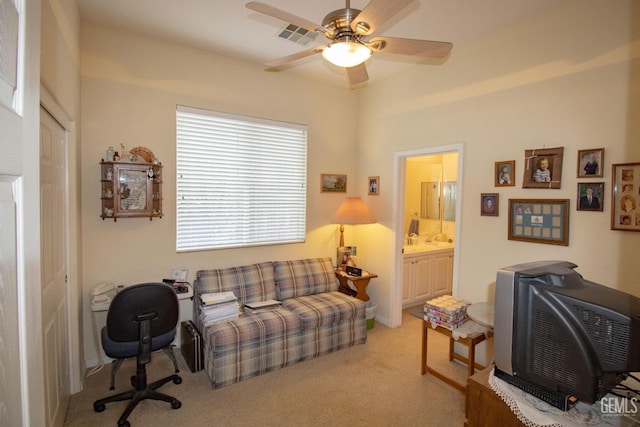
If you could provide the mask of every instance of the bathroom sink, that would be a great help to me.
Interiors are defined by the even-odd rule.
[[[422,252],[433,251],[437,250],[454,248],[454,244],[446,242],[428,242],[423,244],[415,245],[410,245],[404,246],[404,254],[408,254]]]
[[[440,248],[452,248],[454,247],[453,243],[445,242],[431,241],[433,242],[429,242],[425,243],[425,245],[430,246],[432,246]]]

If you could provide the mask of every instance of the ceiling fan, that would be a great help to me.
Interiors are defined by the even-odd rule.
[[[346,69],[349,82],[352,87],[366,82],[369,78],[364,61],[370,58],[373,52],[381,52],[430,58],[442,58],[448,55],[453,46],[450,42],[434,41],[389,37],[372,37],[375,31],[384,23],[415,0],[371,0],[363,10],[350,8],[350,0],[346,0],[346,7],[328,13],[320,25],[260,2],[250,2],[245,5],[249,9],[273,17],[309,30],[321,33],[331,41],[328,45],[316,47],[264,63],[267,71],[277,71],[291,62],[319,53],[329,62]]]

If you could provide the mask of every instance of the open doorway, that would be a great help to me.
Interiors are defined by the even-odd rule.
[[[396,327],[400,326],[402,321],[403,297],[403,250],[411,216],[420,215],[420,209],[407,207],[406,195],[408,172],[408,162],[423,158],[428,162],[432,156],[440,157],[451,154],[456,154],[455,174],[449,171],[447,181],[454,181],[451,175],[455,176],[455,185],[457,197],[453,215],[455,219],[447,223],[447,227],[453,227],[450,231],[453,237],[454,244],[453,255],[452,292],[455,296],[457,292],[458,262],[460,223],[462,184],[463,144],[451,145],[418,149],[409,151],[397,152],[394,157],[395,165],[395,177],[393,223],[393,230],[395,238],[394,259],[394,283],[396,284],[392,290],[392,306],[390,318],[391,326]],[[434,228],[437,221],[425,219],[425,228],[424,233],[420,233],[422,238],[432,238],[443,231],[441,227],[438,234]],[[421,185],[413,182],[412,186]],[[428,211],[428,205],[423,207]],[[439,214],[443,214],[442,208]]]

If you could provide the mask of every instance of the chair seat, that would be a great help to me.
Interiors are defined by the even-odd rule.
[[[118,359],[133,357],[138,355],[140,350],[140,342],[136,340],[137,341],[124,342],[114,341],[109,338],[106,327],[102,327],[101,334],[102,345],[106,355],[111,358]],[[169,345],[175,339],[176,330],[174,329],[164,334],[153,338],[151,351],[159,350]]]

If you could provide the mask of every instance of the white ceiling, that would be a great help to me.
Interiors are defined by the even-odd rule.
[[[258,64],[310,48],[315,44],[304,46],[276,37],[286,23],[246,9],[244,0],[78,0],[81,19],[127,30],[211,51]],[[380,28],[375,34],[399,37],[452,42],[454,46],[451,55],[455,55],[456,47],[469,40],[510,24],[523,17],[557,4],[560,0],[416,0]],[[319,24],[327,13],[345,7],[344,0],[303,1],[299,0],[262,0],[262,2]],[[296,62],[281,72],[290,73],[299,72],[313,78],[347,87],[345,71],[324,62],[319,54]],[[371,84],[420,61],[415,58],[397,55],[375,53],[367,64]],[[351,8],[363,9],[370,0],[351,0]],[[315,45],[326,44],[327,39],[318,34]],[[435,67],[422,60],[424,67]]]

